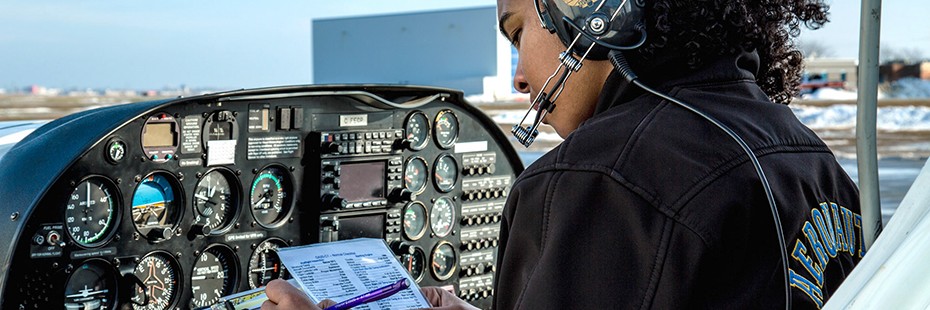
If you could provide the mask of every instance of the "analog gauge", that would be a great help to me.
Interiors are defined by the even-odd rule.
[[[71,194],[65,212],[65,222],[68,233],[73,240],[83,246],[96,246],[105,242],[114,230],[118,218],[119,202],[119,195],[114,185],[107,179],[100,177],[91,177],[78,185]]]
[[[151,175],[142,180],[135,190],[132,201],[132,218],[135,226],[139,233],[153,240],[168,239],[182,212],[183,203],[176,179],[169,174],[158,172]]]
[[[175,302],[179,287],[180,269],[172,256],[164,252],[157,252],[144,256],[132,272],[141,282],[144,288],[136,285],[136,289],[132,299],[134,309],[155,310],[169,309]]]
[[[69,278],[65,287],[64,309],[111,309],[116,301],[117,280],[115,273],[108,268],[109,264],[102,260],[96,259],[88,261],[76,268],[74,272]]]
[[[448,242],[443,241],[438,244],[431,254],[431,270],[434,277],[438,280],[443,281],[449,279],[455,272],[457,259],[455,251],[451,244]]]
[[[404,183],[406,188],[410,191],[416,194],[422,193],[425,188],[427,183],[428,169],[427,164],[424,159],[417,157],[413,157],[407,161],[404,170]]]
[[[411,142],[409,148],[412,150],[422,150],[427,145],[430,133],[430,128],[428,119],[426,115],[419,111],[417,111],[410,114],[407,119],[405,124],[406,138]]]
[[[238,278],[238,261],[230,248],[222,245],[215,245],[207,248],[196,261],[192,271],[191,280],[192,299],[191,300],[192,308],[208,307],[216,303],[222,296],[226,296],[232,293],[235,288],[235,284]]]
[[[248,276],[249,285],[252,289],[264,286],[269,282],[278,278],[283,278],[287,275],[287,271],[282,264],[277,254],[278,248],[286,247],[286,243],[283,240],[275,238],[271,238],[264,241],[257,246],[249,261]]]
[[[109,142],[107,148],[107,159],[112,163],[117,163],[125,157],[126,151],[126,146],[124,142],[118,139],[113,138]]]
[[[433,171],[434,183],[438,190],[442,192],[448,192],[452,190],[456,184],[459,170],[455,158],[448,154],[443,154],[435,160]]]
[[[425,256],[422,250],[418,247],[414,247],[414,251],[412,254],[408,253],[401,255],[400,260],[401,264],[408,272],[415,281],[419,282],[421,279],[424,272],[424,268]]]
[[[239,203],[240,198],[238,181],[230,170],[220,169],[210,171],[198,181],[194,192],[193,201],[195,223],[208,227],[215,233],[220,232],[229,226],[234,219]]]
[[[404,235],[410,240],[417,240],[425,234],[426,230],[426,220],[427,218],[425,206],[420,202],[416,201],[408,204],[404,209],[403,228]]]
[[[455,211],[453,201],[447,197],[440,197],[434,203],[430,212],[430,226],[437,237],[443,237],[449,234],[452,230],[455,216]]]
[[[443,110],[438,113],[434,122],[434,128],[436,142],[442,149],[448,149],[452,147],[458,139],[459,131],[459,124],[456,115],[450,110]]]
[[[290,206],[290,195],[291,185],[289,175],[282,166],[271,166],[260,171],[258,175],[252,183],[250,199],[251,212],[258,223],[264,226],[269,227],[279,223],[288,213]]]

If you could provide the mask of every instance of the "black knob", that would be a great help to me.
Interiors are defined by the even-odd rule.
[[[406,189],[396,188],[390,194],[388,198],[391,202],[395,203],[406,202],[412,201],[416,199],[416,194]]]
[[[341,174],[341,168],[340,166],[332,165],[327,165],[323,167],[323,171],[331,174],[334,176],[340,176]]]
[[[409,139],[396,139],[393,144],[393,148],[396,149],[401,149],[399,150],[410,148],[413,142]]]
[[[323,148],[322,152],[324,153],[337,154],[341,152],[343,148],[342,146],[335,142],[326,142],[323,144]]]
[[[155,228],[149,231],[147,235],[147,237],[151,240],[157,240],[162,239],[166,240],[170,239],[173,233],[173,230],[169,228],[159,227],[160,228]]]
[[[212,231],[212,227],[202,224],[196,224],[191,227],[190,234],[194,234],[195,236],[199,235],[200,236],[205,236],[209,235]]]
[[[409,244],[400,241],[396,241],[391,243],[391,247],[394,252],[399,255],[408,254],[413,254],[416,252],[415,251],[414,247]]]
[[[341,209],[346,207],[347,201],[335,194],[328,193],[323,195],[321,200],[323,205],[331,209]]]

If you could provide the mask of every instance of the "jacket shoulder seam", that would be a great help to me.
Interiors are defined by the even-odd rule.
[[[657,212],[661,214],[666,218],[676,223],[681,225],[700,239],[705,245],[709,244],[708,239],[693,227],[683,221],[676,214],[669,205],[662,204],[658,198],[653,196],[644,189],[624,177],[622,174],[611,167],[600,165],[581,165],[562,163],[553,163],[542,166],[536,168],[531,171],[525,171],[523,175],[513,184],[512,188],[516,188],[524,179],[534,176],[546,173],[579,172],[585,172],[598,173],[606,176],[644,201]],[[546,209],[551,201],[548,198],[552,191],[551,185],[547,194]]]
[[[546,196],[544,204],[543,217],[543,223],[540,230],[541,234],[540,238],[540,248],[537,257],[542,257],[544,251],[546,247],[545,244],[548,232],[549,214],[550,207],[553,197],[553,190],[557,185],[560,175],[555,175],[548,180]],[[538,262],[528,274],[518,298],[515,304],[516,305],[522,304],[531,280],[534,276],[539,266]]]

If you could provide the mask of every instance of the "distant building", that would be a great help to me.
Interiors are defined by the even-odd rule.
[[[802,93],[825,87],[834,88],[851,89],[856,87],[858,77],[857,72],[857,61],[853,59],[815,58],[809,58],[804,60],[804,70],[801,87]]]
[[[880,66],[880,82],[893,82],[903,78],[917,78],[925,80],[930,80],[930,60],[917,63],[890,62]]]
[[[55,88],[48,88],[43,86],[37,85],[31,85],[26,89],[26,93],[31,95],[52,96],[56,96],[60,94],[62,90]]]
[[[447,87],[461,89],[467,94],[509,95],[513,92],[512,75],[516,67],[515,53],[509,43],[498,33],[495,7],[476,8],[401,14],[313,20],[312,26],[313,61],[313,82],[318,84],[367,83],[415,84]]]

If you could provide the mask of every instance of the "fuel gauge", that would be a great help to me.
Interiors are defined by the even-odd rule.
[[[422,278],[425,268],[424,264],[426,260],[423,251],[418,247],[414,247],[414,251],[412,254],[408,253],[401,255],[400,261],[402,265],[416,282],[419,282]]]
[[[452,191],[457,181],[459,170],[458,165],[454,157],[448,154],[442,154],[435,160],[433,171],[434,183],[438,190],[442,192],[448,192]]]
[[[441,241],[434,249],[431,255],[431,266],[430,266],[433,276],[438,280],[443,281],[451,278],[455,271],[457,264],[457,255],[454,249],[450,243],[446,241]]]
[[[451,148],[457,141],[459,134],[459,123],[456,115],[450,110],[442,110],[437,115],[434,122],[434,128],[436,142],[440,148],[447,149]]]
[[[427,144],[429,139],[430,131],[429,121],[427,117],[423,112],[415,111],[409,115],[405,123],[406,138],[411,142],[409,149],[414,150],[422,150]]]
[[[415,157],[408,159],[404,169],[404,183],[406,188],[410,191],[416,194],[422,193],[426,189],[428,174],[428,166],[424,159],[420,157]]]
[[[404,210],[403,221],[403,231],[407,239],[414,241],[422,237],[425,233],[427,229],[427,225],[426,224],[427,218],[425,206],[419,201],[408,203]]]

